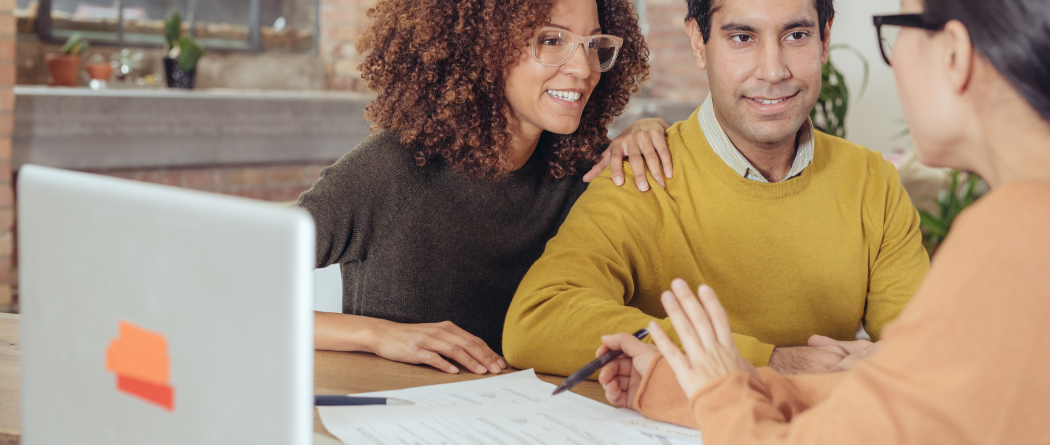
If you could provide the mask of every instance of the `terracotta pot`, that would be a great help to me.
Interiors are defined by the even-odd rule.
[[[45,56],[45,61],[51,75],[51,79],[50,84],[57,86],[80,86],[79,74],[81,63],[81,57],[61,54],[50,54]]]
[[[96,80],[107,81],[110,79],[113,69],[109,63],[96,63],[94,64],[90,64],[85,67],[90,77]]]

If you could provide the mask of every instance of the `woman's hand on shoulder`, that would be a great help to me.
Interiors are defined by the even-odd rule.
[[[665,186],[664,178],[672,178],[672,160],[667,146],[664,131],[670,126],[660,118],[650,118],[639,120],[630,125],[626,130],[613,140],[594,166],[582,179],[586,182],[590,182],[600,174],[606,167],[610,168],[614,183],[619,186],[624,185],[624,171],[622,159],[627,158],[633,171],[635,184],[640,191],[647,191],[650,185],[645,174],[646,167],[661,187]]]
[[[506,362],[487,346],[484,341],[460,328],[450,321],[414,324],[400,323],[376,318],[344,314],[315,312],[315,348],[321,350],[353,351],[370,352],[389,360],[406,363],[428,365],[448,373],[459,373],[459,368],[448,361],[453,360],[475,374],[498,373],[507,367]]]

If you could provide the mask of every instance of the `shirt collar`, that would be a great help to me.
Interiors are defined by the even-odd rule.
[[[711,95],[709,94],[697,114],[701,129],[710,146],[721,159],[740,176],[748,179],[764,183],[769,182],[743,155],[730,140],[719,123],[714,113]],[[783,180],[791,179],[799,175],[813,161],[814,142],[812,121],[807,117],[806,121],[802,126],[795,157],[791,169]]]

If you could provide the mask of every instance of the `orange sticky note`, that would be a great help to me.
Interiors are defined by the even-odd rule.
[[[106,369],[117,374],[117,390],[134,395],[173,411],[174,389],[169,383],[170,371],[170,360],[167,353],[167,342],[162,334],[142,328],[131,323],[121,320],[119,324],[119,334],[110,344],[106,351]]]

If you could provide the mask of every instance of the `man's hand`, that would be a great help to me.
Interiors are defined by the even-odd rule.
[[[829,370],[829,372],[836,372],[851,370],[857,363],[869,360],[881,347],[881,342],[877,342],[873,343],[867,340],[841,341],[833,339],[829,337],[818,335],[814,335],[809,338],[808,343],[809,346],[837,346],[846,351],[849,355]]]
[[[659,351],[655,346],[643,343],[632,335],[625,333],[601,336],[602,345],[595,353],[597,358],[611,350],[622,350],[624,353],[604,366],[599,373],[599,381],[605,390],[607,399],[614,405],[636,410],[635,401],[636,394],[645,372],[653,359],[659,356]]]
[[[776,347],[771,355],[768,366],[783,375],[798,374],[812,374],[829,372],[849,355],[848,351],[837,345],[827,345],[823,346],[812,346]]]
[[[368,351],[390,360],[415,364],[425,364],[449,373],[458,373],[459,369],[444,359],[451,359],[461,364],[468,370],[477,374],[499,373],[507,367],[505,361],[489,348],[485,342],[448,321],[438,323],[408,324],[397,323],[385,320],[373,319],[375,322],[370,330]]]
[[[596,164],[582,179],[586,182],[590,182],[600,174],[606,167],[610,167],[614,183],[619,186],[624,185],[624,177],[622,159],[628,158],[634,174],[636,187],[643,192],[650,188],[646,175],[646,167],[661,187],[665,186],[664,178],[672,178],[672,161],[667,147],[664,131],[670,126],[660,118],[650,118],[636,121],[616,138],[612,140],[608,148],[601,156]]]

